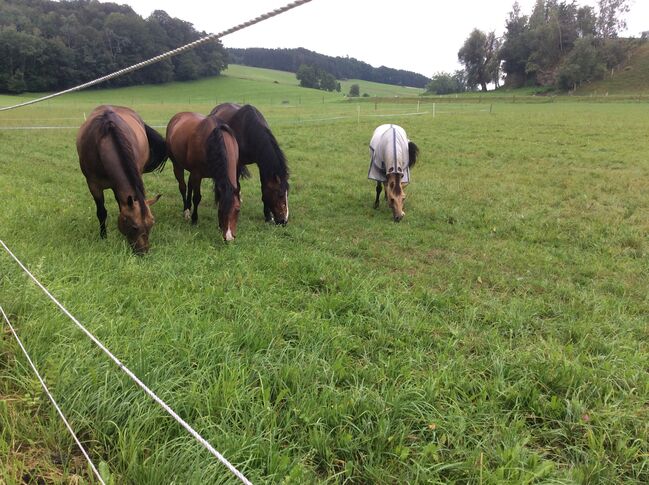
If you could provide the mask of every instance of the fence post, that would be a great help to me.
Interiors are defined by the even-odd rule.
[[[436,103],[433,103],[432,114],[433,114],[433,118],[435,118],[436,114]]]

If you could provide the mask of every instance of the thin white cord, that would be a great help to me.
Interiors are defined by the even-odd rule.
[[[59,308],[62,312],[72,320],[82,332],[83,332],[125,373],[152,399],[157,403],[180,424],[200,443],[215,457],[224,465],[243,483],[247,485],[253,485],[250,481],[222,455],[206,440],[150,389],[129,369],[116,357],[89,331],[44,287],[12,252],[4,242],[0,239],[0,243],[9,254],[32,280]]]
[[[217,34],[212,34],[180,47],[118,71],[72,88],[32,100],[7,107],[0,108],[0,112],[26,106],[47,100],[65,94],[81,90],[86,88],[120,76],[176,55],[205,43],[228,35],[274,17],[299,6],[308,3],[313,0],[297,0],[282,7],[268,12],[248,21]]]
[[[0,311],[15,338],[23,352],[29,364],[36,375],[43,389],[47,395],[75,441],[84,456],[88,462],[92,470],[99,481],[102,485],[106,485],[100,474],[66,418],[41,376],[14,328],[9,320],[1,305],[0,307]]]

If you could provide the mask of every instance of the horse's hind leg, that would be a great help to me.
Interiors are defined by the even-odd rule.
[[[197,209],[202,197],[201,196],[200,188],[201,184],[201,177],[190,172],[189,183],[189,187],[188,200],[191,193],[193,189],[193,201],[194,207],[192,212],[191,217],[192,224],[197,224],[198,218],[198,213]]]
[[[374,204],[374,208],[377,209],[378,209],[379,205],[379,200],[382,189],[382,183],[377,181],[376,190],[376,198]]]
[[[107,211],[105,205],[103,190],[95,186],[94,184],[88,183],[89,188],[95,202],[96,206],[96,215],[99,222],[100,230],[100,238],[104,239],[107,237],[106,224],[105,224],[107,217]]]
[[[187,186],[184,179],[184,169],[178,165],[174,164],[173,167],[174,174],[178,182],[179,189],[183,203],[183,213],[186,220],[189,220],[190,216],[190,209],[191,205],[190,196],[191,194],[187,192]]]

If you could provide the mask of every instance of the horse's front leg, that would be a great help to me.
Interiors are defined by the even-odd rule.
[[[184,179],[184,169],[180,166],[174,163],[173,168],[174,174],[178,182],[179,189],[183,203],[183,213],[186,220],[190,219],[191,198],[191,193],[187,191],[188,189]]]
[[[376,198],[374,204],[374,208],[377,209],[378,209],[379,205],[379,200],[382,189],[382,183],[377,181],[376,190]]]
[[[197,224],[198,220],[198,206],[201,200],[201,193],[200,189],[201,185],[201,178],[197,171],[193,173],[190,173],[189,180],[188,199],[191,194],[193,190],[193,203],[194,207],[192,212],[191,217],[192,224]]]
[[[107,217],[107,211],[105,207],[105,201],[104,197],[103,190],[92,183],[88,182],[89,189],[94,200],[96,205],[96,215],[99,222],[100,230],[100,238],[104,239],[107,237],[106,224],[105,224]]]

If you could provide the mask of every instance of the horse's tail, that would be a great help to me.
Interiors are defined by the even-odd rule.
[[[286,157],[279,145],[262,114],[253,106],[248,105],[244,105],[237,114],[242,117],[243,138],[249,146],[253,147],[255,158],[263,177],[279,176],[282,181],[288,180],[290,174]]]
[[[98,134],[100,139],[109,137],[113,140],[121,166],[129,182],[133,186],[135,193],[135,198],[139,203],[143,216],[146,211],[146,205],[144,197],[145,193],[143,182],[137,168],[135,153],[132,143],[124,129],[125,123],[117,113],[111,109],[107,109],[102,115],[97,117],[91,122],[90,129],[95,129]],[[100,161],[103,165],[105,161],[100,158]]]
[[[148,125],[144,124],[146,134],[149,146],[150,154],[149,159],[143,170],[146,174],[155,171],[161,172],[168,157],[167,149],[165,139],[154,129]]]
[[[219,208],[219,213],[228,213],[233,205],[236,190],[230,180],[228,173],[228,163],[227,152],[223,137],[223,132],[229,129],[226,125],[218,124],[212,131],[207,138],[206,159],[214,183],[215,201]]]
[[[411,141],[408,142],[409,162],[409,167],[411,168],[415,166],[419,153],[419,149],[415,143]]]

